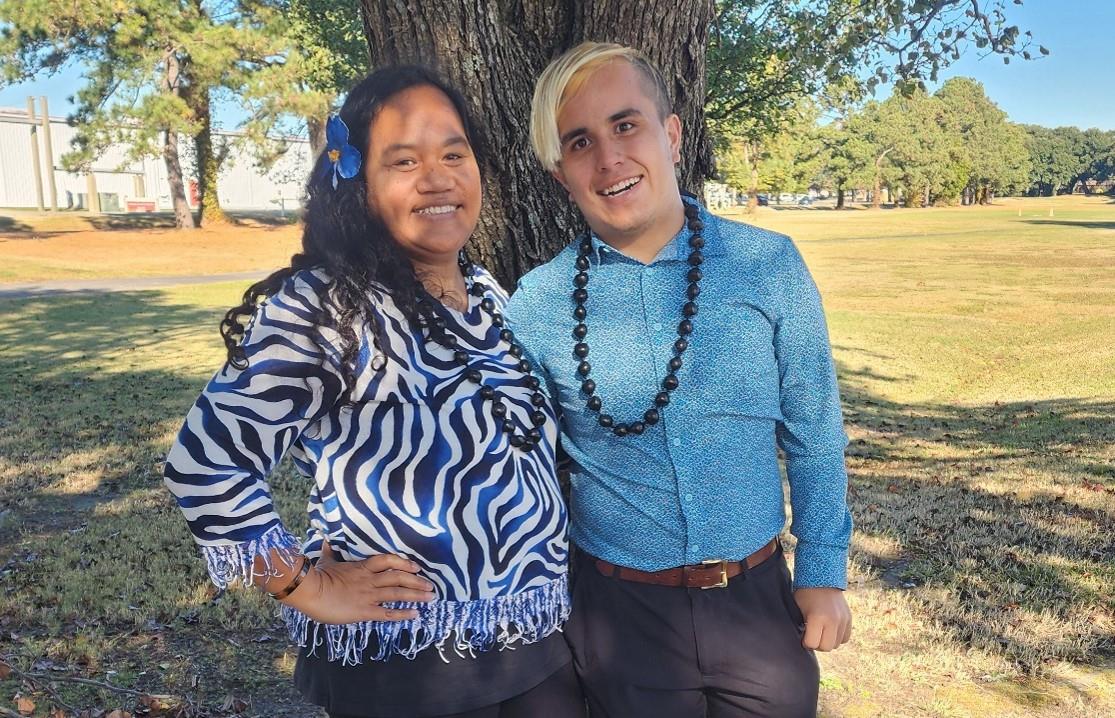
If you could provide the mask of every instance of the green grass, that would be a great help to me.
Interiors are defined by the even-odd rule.
[[[851,497],[856,523],[849,599],[857,619],[853,644],[823,657],[822,716],[1092,716],[1115,712],[1115,363],[1115,203],[1059,200],[993,208],[895,211],[763,211],[754,221],[795,236],[824,294],[848,417]],[[298,700],[289,679],[294,660],[268,602],[254,592],[235,590],[214,598],[181,518],[161,485],[161,462],[185,412],[222,357],[216,322],[244,287],[218,284],[151,291],[0,301],[0,656],[22,672],[50,675],[54,688],[22,684],[15,674],[0,682],[0,706],[12,706],[16,691],[35,697],[39,715],[61,700],[76,707],[134,708],[136,697],[62,681],[70,675],[180,698],[199,712],[227,716],[231,697],[249,700],[248,716],[315,716]],[[273,482],[281,513],[301,528],[306,484],[285,465]]]
[[[1005,208],[870,212],[763,211],[749,221],[795,236],[824,294],[852,442],[848,452],[855,525],[852,600],[859,628],[858,649],[822,657],[824,667],[860,692],[822,689],[823,704],[831,715],[1092,715],[1115,709],[1115,436],[1115,205],[1106,200],[1011,201]]]

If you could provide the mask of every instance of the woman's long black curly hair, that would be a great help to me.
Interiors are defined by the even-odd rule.
[[[351,179],[340,179],[334,190],[332,168],[326,151],[318,157],[308,181],[301,252],[292,256],[289,266],[248,287],[240,304],[228,310],[219,327],[232,366],[242,369],[248,366],[242,343],[246,320],[255,313],[258,303],[277,292],[287,279],[302,269],[323,268],[332,281],[331,310],[319,313],[318,324],[336,330],[341,338],[341,363],[344,382],[349,391],[355,384],[356,360],[360,347],[354,326],[365,319],[378,346],[384,346],[378,325],[371,318],[371,291],[386,291],[415,328],[423,326],[432,318],[428,303],[418,301],[427,294],[408,256],[367,205],[363,162],[367,162],[371,124],[385,102],[398,93],[417,86],[431,86],[445,93],[457,111],[478,164],[482,166],[479,146],[465,98],[431,69],[416,64],[385,67],[370,74],[350,91],[339,113],[350,132],[349,143],[361,153],[362,169]]]

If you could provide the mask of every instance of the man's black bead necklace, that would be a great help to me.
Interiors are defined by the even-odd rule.
[[[661,389],[654,398],[651,407],[637,420],[629,422],[618,422],[609,414],[603,413],[603,400],[597,393],[596,383],[590,378],[591,366],[589,359],[587,316],[589,254],[592,250],[591,238],[586,234],[580,239],[572,297],[575,305],[572,315],[577,322],[572,332],[575,343],[572,354],[580,360],[576,371],[581,378],[581,389],[587,408],[596,415],[599,425],[619,437],[642,434],[647,426],[659,423],[661,409],[670,403],[670,395],[679,385],[677,373],[682,366],[682,355],[689,347],[689,336],[693,331],[693,318],[698,312],[696,300],[700,293],[699,282],[703,276],[700,267],[704,260],[701,250],[705,244],[701,232],[704,226],[697,206],[685,203],[685,215],[690,232],[686,298],[681,310],[682,318],[677,327],[678,337],[673,346],[673,356],[667,364],[667,372],[661,383]]]
[[[489,410],[503,431],[509,435],[509,444],[525,452],[533,449],[543,441],[542,427],[547,419],[544,409],[547,399],[540,391],[540,381],[531,374],[531,363],[523,357],[523,347],[517,343],[511,330],[505,327],[503,316],[496,310],[494,301],[486,295],[488,287],[474,278],[474,265],[463,257],[458,262],[463,276],[470,282],[469,293],[481,299],[480,308],[490,316],[493,324],[500,329],[499,338],[509,345],[508,352],[517,362],[517,367],[524,375],[523,383],[532,391],[531,402],[533,408],[530,416],[533,427],[526,432],[518,433],[514,422],[507,417],[508,408],[497,388],[484,383],[480,369],[470,367],[472,358],[469,352],[461,348],[457,337],[446,331],[447,321],[434,313],[431,303],[420,313],[431,318],[426,320],[427,341],[435,343],[453,351],[454,361],[465,369],[464,375],[467,380],[479,386],[478,395],[489,404]],[[420,302],[434,302],[433,297],[420,299]]]

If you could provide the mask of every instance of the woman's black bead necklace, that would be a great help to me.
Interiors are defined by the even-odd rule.
[[[661,389],[654,398],[651,407],[637,420],[630,422],[617,422],[610,414],[602,413],[603,401],[596,391],[596,383],[590,378],[591,366],[589,359],[587,316],[589,254],[592,250],[591,238],[587,234],[581,238],[575,267],[578,271],[573,280],[574,288],[572,297],[575,304],[573,316],[577,321],[572,333],[576,342],[572,353],[580,360],[577,371],[581,378],[581,390],[586,399],[586,407],[597,415],[598,424],[619,437],[642,434],[647,426],[656,424],[660,419],[660,410],[670,402],[670,395],[679,385],[677,373],[682,366],[682,355],[689,347],[689,336],[693,330],[692,318],[698,313],[696,300],[700,292],[699,282],[703,276],[700,267],[704,260],[701,250],[705,244],[700,233],[704,226],[697,206],[685,202],[684,209],[688,228],[690,232],[686,298],[681,310],[682,318],[677,327],[678,337],[673,346],[673,356],[666,365],[668,370],[661,384]]]
[[[435,315],[431,305],[422,313],[433,319],[426,320],[427,340],[452,350],[454,361],[465,368],[465,376],[468,381],[479,385],[478,393],[483,400],[489,404],[489,410],[503,431],[509,435],[509,444],[525,452],[532,450],[543,441],[542,427],[547,419],[544,409],[547,399],[540,391],[540,381],[531,374],[532,364],[523,357],[523,347],[517,343],[511,330],[505,327],[503,316],[496,310],[494,301],[486,295],[488,287],[474,278],[474,266],[462,256],[459,263],[462,274],[470,284],[468,292],[480,299],[480,308],[490,316],[493,324],[500,329],[499,338],[509,345],[508,352],[518,362],[517,367],[524,375],[523,383],[532,391],[531,400],[532,410],[530,416],[533,427],[525,432],[517,433],[515,422],[507,417],[508,408],[497,388],[484,383],[481,369],[471,367],[472,355],[461,347],[457,337],[445,331],[447,324],[444,318]],[[420,301],[434,302],[432,298]]]

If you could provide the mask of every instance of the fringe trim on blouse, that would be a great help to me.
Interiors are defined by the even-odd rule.
[[[567,573],[547,584],[513,595],[467,601],[437,601],[427,604],[400,602],[383,604],[389,608],[418,609],[419,618],[403,621],[372,621],[335,625],[317,623],[295,609],[284,605],[281,611],[292,642],[314,654],[324,644],[328,661],[340,660],[343,665],[354,665],[366,660],[382,661],[396,654],[412,660],[422,650],[434,646],[440,651],[448,645],[460,652],[472,652],[506,648],[515,643],[531,644],[560,629],[569,616],[570,602]]]
[[[280,525],[275,525],[257,538],[235,544],[211,546],[200,546],[211,580],[219,589],[224,590],[232,583],[239,580],[248,586],[256,576],[277,576],[273,563],[271,551],[278,548],[282,556],[281,562],[289,569],[293,568],[292,557],[296,557],[301,551],[299,540]],[[262,571],[255,570],[255,561],[258,557],[262,563]]]

